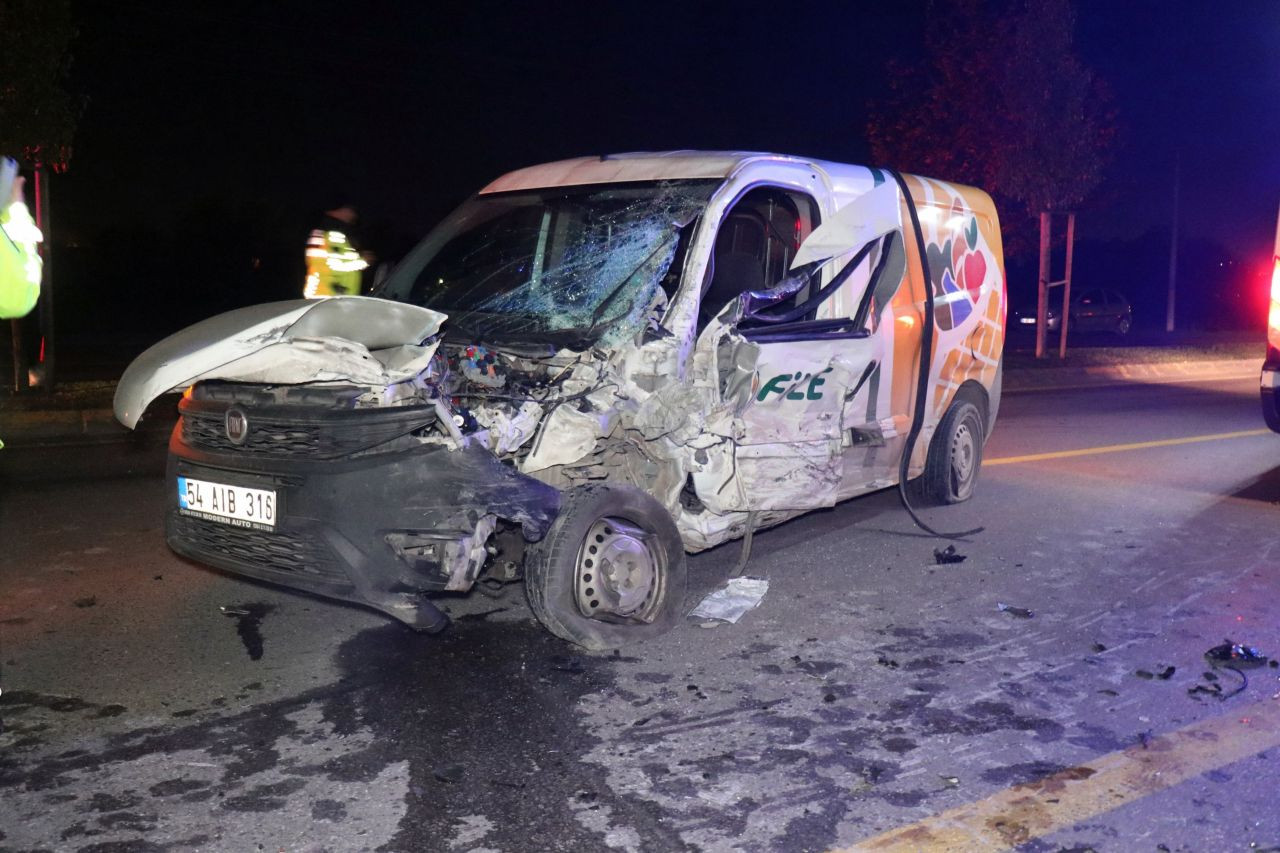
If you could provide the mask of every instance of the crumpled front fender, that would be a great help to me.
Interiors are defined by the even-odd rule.
[[[150,402],[166,392],[178,391],[202,379],[218,378],[286,384],[320,381],[372,381],[388,384],[411,377],[423,368],[420,359],[405,360],[398,368],[396,359],[377,359],[376,351],[420,344],[439,330],[447,315],[421,307],[377,298],[352,296],[315,300],[293,300],[246,307],[212,317],[166,338],[142,353],[129,365],[117,386],[114,402],[115,417],[132,430]],[[291,347],[295,341],[311,355],[318,341],[337,339],[334,358],[267,359],[276,366],[263,369],[262,359],[254,360],[253,356],[269,348]]]

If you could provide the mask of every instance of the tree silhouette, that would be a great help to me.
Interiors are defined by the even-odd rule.
[[[876,161],[939,178],[970,183],[991,192],[1003,210],[1009,250],[1025,251],[1034,245],[1032,221],[1042,211],[1069,210],[1082,202],[1099,184],[1115,130],[1109,95],[1103,82],[1088,69],[1071,48],[1075,16],[1071,0],[956,0],[929,4],[924,63],[894,66],[889,97],[871,107],[868,135]]]
[[[25,159],[28,165],[42,164],[57,170],[64,169],[71,155],[71,143],[80,104],[63,88],[70,61],[69,46],[76,33],[69,0],[5,0],[0,5],[0,153]]]

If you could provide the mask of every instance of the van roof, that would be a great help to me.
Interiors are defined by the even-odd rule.
[[[481,190],[481,194],[548,187],[584,185],[621,182],[690,179],[723,179],[743,163],[754,160],[769,160],[799,163],[817,167],[831,175],[846,171],[857,171],[865,174],[865,167],[833,163],[808,158],[761,152],[724,152],[682,150],[663,152],[634,152],[583,157],[526,167],[503,175]]]
[[[583,157],[536,165],[513,171],[499,177],[481,190],[482,194],[556,187],[633,182],[691,179],[724,179],[747,162],[772,162],[800,164],[824,175],[833,196],[845,200],[865,192],[885,177],[870,167],[774,153],[752,152],[678,150],[663,152],[634,152]],[[932,195],[929,184],[950,188],[959,194],[964,205],[971,211],[996,219],[995,207],[990,197],[983,190],[956,183],[910,175],[904,175],[918,186],[911,191],[918,203],[927,203]]]

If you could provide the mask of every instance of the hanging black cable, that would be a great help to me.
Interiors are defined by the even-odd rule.
[[[910,460],[925,418],[935,320],[932,278],[928,260],[927,248],[914,201],[902,175],[896,169],[887,169],[898,185],[906,201],[915,237],[922,270],[925,292],[925,319],[922,330],[920,364],[917,382],[913,416],[899,465],[899,478],[898,489],[901,503],[917,527],[934,536],[947,539],[959,539],[983,532],[984,527],[953,533],[944,533],[935,530],[921,520],[910,503],[906,488]]]

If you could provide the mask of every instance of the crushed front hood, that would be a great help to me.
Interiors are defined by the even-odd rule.
[[[394,382],[417,374],[431,354],[417,346],[437,332],[447,315],[414,305],[369,297],[348,296],[316,300],[293,300],[252,306],[221,314],[184,329],[149,348],[131,363],[119,382],[114,399],[114,416],[127,427],[133,428],[150,402],[166,392],[178,391],[202,379],[220,378],[284,384],[320,381]]]

